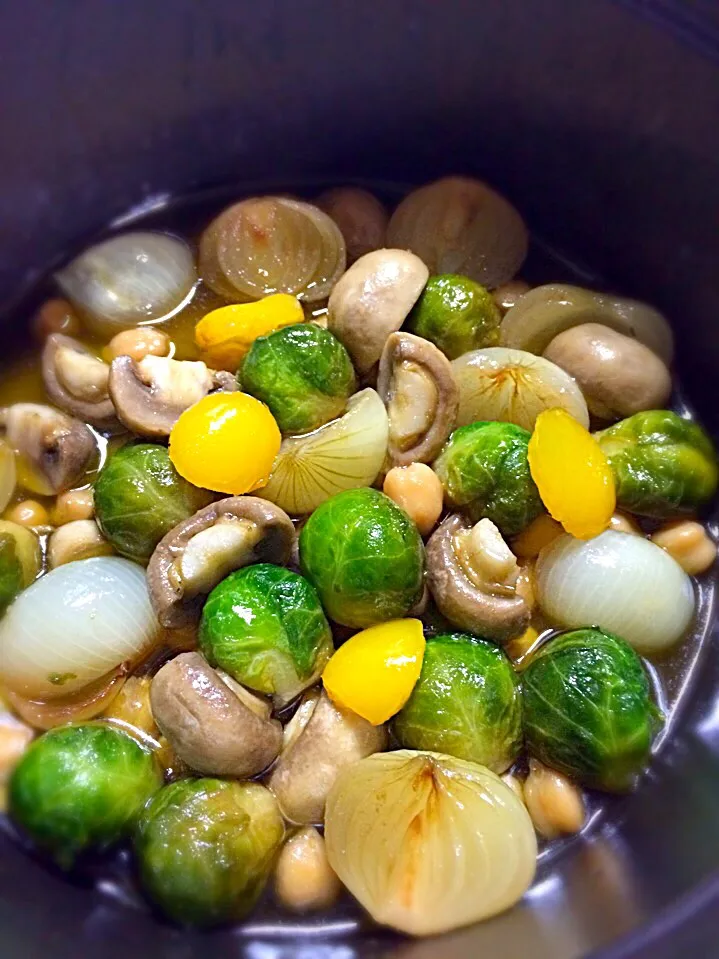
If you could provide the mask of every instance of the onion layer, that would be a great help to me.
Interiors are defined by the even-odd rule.
[[[452,369],[459,391],[458,427],[477,421],[503,421],[513,423],[531,431],[538,415],[545,410],[558,407],[564,409],[586,428],[590,425],[587,405],[580,389],[572,377],[554,363],[526,351],[495,347],[468,352],[452,362]]]
[[[74,562],[57,568],[38,580],[18,597],[0,623],[0,682],[24,698],[43,701],[64,698],[100,679],[124,663],[132,665],[146,656],[160,638],[159,627],[150,603],[144,570],[132,562],[114,557],[99,557]]]
[[[568,535],[561,535],[541,551],[535,570],[535,579],[538,601],[544,613],[554,624],[570,628],[593,625],[615,633],[646,655],[658,654],[669,648],[683,636],[693,616],[695,602],[691,580],[670,556],[651,542],[636,535],[609,530],[594,539],[582,542]]]
[[[402,750],[370,756],[341,771],[327,799],[325,833],[329,863],[342,881],[376,921],[412,935],[437,934],[493,916],[515,904],[528,888],[534,876],[537,850],[534,829],[524,805],[510,787],[485,767],[436,753]]]

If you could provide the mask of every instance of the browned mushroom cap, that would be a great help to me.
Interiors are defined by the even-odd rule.
[[[147,575],[150,597],[159,621],[165,628],[180,628],[198,620],[205,596],[232,571],[253,563],[266,562],[283,565],[288,561],[294,538],[294,526],[286,513],[275,505],[257,497],[239,496],[224,499],[211,504],[174,528],[160,541],[149,562]]]
[[[152,713],[157,725],[179,757],[195,771],[205,774],[245,778],[254,776],[268,767],[278,755],[282,744],[282,728],[279,722],[269,718],[269,710],[264,715],[249,706],[238,694],[247,692],[226,683],[198,652],[188,652],[180,655],[165,664],[153,678],[150,695]]]
[[[110,367],[78,341],[68,336],[57,333],[47,338],[42,356],[42,371],[45,388],[51,400],[63,410],[101,429],[114,429],[119,425],[109,393],[109,379]]]
[[[46,405],[27,403],[18,403],[0,410],[0,429],[4,429],[8,442],[24,459],[32,475],[25,478],[27,487],[41,495],[53,495],[71,488],[84,474],[90,466],[97,453],[96,439],[90,429],[82,422]]]
[[[426,548],[428,586],[439,610],[454,626],[502,643],[525,631],[529,623],[530,609],[526,601],[510,586],[482,582],[481,574],[473,569],[471,557],[462,556],[460,545],[463,536],[473,528],[461,515],[455,514],[448,517],[430,538]]]
[[[377,388],[387,408],[389,421],[389,438],[388,453],[392,466],[401,466],[416,462],[430,462],[438,455],[455,425],[458,408],[459,396],[449,360],[435,345],[425,339],[409,333],[397,332],[388,337],[380,361]]]
[[[283,815],[291,822],[299,824],[319,823],[323,821],[326,798],[338,774],[343,768],[387,747],[388,741],[387,732],[383,726],[373,726],[366,720],[333,704],[324,691],[313,690],[305,695],[294,717],[285,728],[285,739],[281,755],[269,778],[268,785],[275,795]]]
[[[158,438],[167,437],[181,414],[209,393],[216,390],[233,391],[238,389],[236,381],[232,374],[212,371],[201,361],[180,361],[165,357],[149,355],[138,362],[127,356],[116,357],[111,364],[109,378],[109,391],[119,419],[129,429],[141,436]]]

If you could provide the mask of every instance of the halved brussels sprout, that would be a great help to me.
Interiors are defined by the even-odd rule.
[[[0,616],[16,596],[33,582],[40,570],[42,558],[39,539],[32,530],[9,521],[0,521]]]
[[[433,467],[443,484],[446,502],[451,506],[465,509],[474,521],[486,517],[494,522],[504,535],[514,535],[524,528],[543,511],[541,499],[530,473],[527,455],[530,433],[515,424],[496,422],[476,422],[455,430]]]
[[[70,868],[81,853],[89,849],[104,849],[128,835],[145,803],[162,784],[161,774],[151,753],[127,733],[99,722],[84,725],[60,727],[45,733],[30,746],[12,775],[9,788],[9,809],[12,819],[27,832],[38,848],[47,853],[63,868]]]
[[[300,535],[300,561],[303,572],[315,584],[327,614],[338,623],[360,628],[404,616],[421,597],[423,584],[424,550],[417,528],[404,511],[385,495],[374,489],[362,488],[337,494],[325,502],[309,517]]]
[[[401,746],[412,749],[434,751],[481,764],[498,773],[504,772],[516,759],[522,744],[522,711],[520,691],[514,670],[504,653],[494,643],[463,633],[437,635],[427,642],[420,677],[407,703],[393,721],[394,732]]]
[[[289,570],[269,564],[257,564],[233,573],[212,590],[204,608],[199,631],[199,644],[210,665],[220,667],[241,683],[262,693],[273,695],[280,704],[286,703],[318,679],[333,650],[331,631],[314,587],[303,577]]]
[[[268,406],[282,431],[286,433],[303,433],[315,429],[344,412],[348,398],[355,388],[356,382],[354,370],[349,355],[343,345],[328,331],[314,324],[303,323],[282,328],[254,340],[237,376],[243,390],[261,400]]]
[[[449,273],[431,277],[408,317],[407,328],[412,332],[431,341],[452,361],[468,351],[498,345],[501,314],[490,292],[468,277]]]
[[[668,410],[655,410],[638,413],[596,434],[602,450],[609,459],[615,478],[618,506],[636,514],[662,518],[694,512],[710,500],[716,491],[718,474],[716,451],[710,439],[701,426]]]
[[[530,754],[588,787],[613,792],[629,790],[648,762],[652,740],[659,725],[659,714],[651,699],[649,681],[640,659],[631,647],[617,636],[594,628],[585,628],[562,634],[538,649],[522,674],[525,741]]]
[[[135,842],[141,881],[149,896],[166,916],[183,925],[206,927],[243,918],[252,908],[262,892],[284,835],[284,826],[276,803],[270,792],[258,783],[207,779],[184,779],[164,787],[147,806],[140,819]]]

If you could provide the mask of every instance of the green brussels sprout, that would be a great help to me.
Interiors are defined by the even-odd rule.
[[[161,773],[150,751],[122,730],[100,723],[58,727],[45,733],[31,744],[12,774],[9,785],[9,812],[12,819],[28,833],[38,848],[47,853],[63,868],[70,868],[81,853],[91,848],[99,850],[106,848],[130,834],[145,803],[162,785]]]
[[[16,596],[34,581],[40,571],[42,556],[39,539],[33,531],[11,521],[0,521],[0,616],[4,612]]]
[[[347,350],[334,335],[316,324],[301,323],[279,329],[254,341],[238,373],[238,382],[243,390],[261,400],[269,407],[282,431],[288,433],[301,433],[313,430],[343,413],[349,396],[354,392],[356,385],[354,369]]]
[[[265,694],[272,694],[281,703],[286,703],[304,689],[316,682],[333,651],[332,634],[315,589],[305,578],[285,568],[269,564],[256,564],[234,572],[213,589],[203,609],[199,633],[199,645],[210,665],[220,667],[245,686]]]
[[[498,345],[501,314],[490,292],[469,277],[452,274],[443,274],[430,278],[407,320],[406,328],[416,334],[431,341],[450,359],[455,359],[469,351]]]
[[[522,702],[515,671],[503,651],[489,641],[462,633],[450,633],[434,637],[427,642],[420,677],[407,703],[394,719],[394,733],[402,747],[442,753],[483,765],[498,773],[505,771],[517,759],[522,743]]]
[[[241,919],[251,910],[263,890],[284,835],[283,821],[276,802],[269,790],[257,783],[202,778],[181,780],[166,786],[156,794],[141,816],[134,840],[141,882],[152,900],[168,917],[184,925],[206,927]]]
[[[561,634],[539,649],[522,674],[525,742],[529,753],[551,767],[565,773],[585,786],[612,792],[627,791],[648,762],[652,740],[658,728],[660,715],[651,698],[649,681],[640,658],[627,643],[613,634],[594,628],[584,628]]]
[[[518,533],[543,511],[541,499],[530,472],[527,454],[530,433],[521,427],[506,422],[475,422],[454,431],[433,466],[444,488],[446,502],[453,507],[465,509],[474,522],[486,517],[493,521],[505,536]]]
[[[146,563],[159,542],[167,532],[192,515],[209,501],[208,494],[190,484],[178,474],[171,462],[167,448],[158,444],[132,443],[122,447],[112,454],[98,477],[94,489],[96,519],[105,537],[120,554],[139,563]]]
[[[654,410],[637,413],[595,434],[612,467],[616,485],[618,506],[633,513],[658,518],[664,518],[694,512],[712,498],[717,488],[717,458],[712,442],[699,425],[668,410]]]
[[[338,623],[355,628],[362,628],[403,616],[419,601],[423,591],[424,547],[416,527],[404,511],[385,495],[372,488],[358,488],[339,493],[329,498],[312,513],[299,535],[300,563],[303,573],[315,584],[323,605],[329,616]]]

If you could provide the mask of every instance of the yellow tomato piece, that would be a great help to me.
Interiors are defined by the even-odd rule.
[[[386,722],[402,708],[409,698],[420,674],[425,648],[422,624],[418,619],[400,619],[373,626],[353,636],[332,655],[322,676],[324,686],[329,696],[337,705],[348,709],[376,725]]]
[[[615,487],[612,471],[607,458],[592,435],[565,410],[556,408],[541,413],[537,418],[528,451],[530,471],[545,506],[553,518],[562,524],[567,532],[579,539],[591,539],[608,528],[616,503]]]
[[[253,397],[241,392],[222,392],[208,395],[182,413],[170,434],[169,457],[180,475],[196,486],[214,491],[237,495],[251,492],[267,483],[280,446],[281,434],[274,418],[266,406]]]
[[[304,316],[302,307],[297,298],[289,294],[277,293],[250,303],[229,305],[216,309],[205,315],[195,327],[195,339],[209,365],[235,372],[256,338],[268,334],[281,327],[303,322]]]
[[[542,549],[563,533],[562,527],[557,521],[547,514],[541,514],[517,536],[512,539],[511,544],[512,552],[520,559],[534,559]]]

